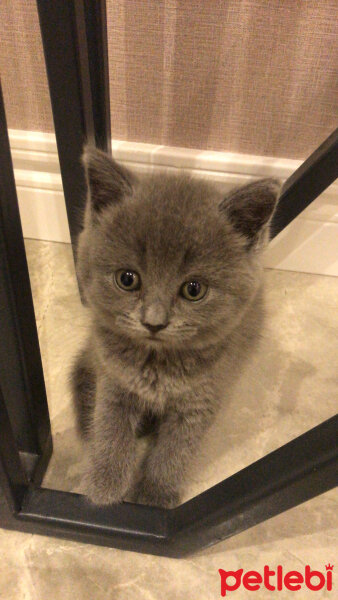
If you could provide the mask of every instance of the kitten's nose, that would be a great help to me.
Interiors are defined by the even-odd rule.
[[[167,327],[169,321],[168,316],[168,312],[163,304],[163,303],[157,301],[144,306],[142,311],[141,318],[142,325],[154,334]]]
[[[147,328],[151,333],[155,333],[167,327],[167,323],[153,325],[153,324],[145,322],[142,322],[143,326]]]

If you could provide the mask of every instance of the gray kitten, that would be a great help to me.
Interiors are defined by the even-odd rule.
[[[87,495],[96,505],[119,503],[134,486],[135,499],[142,503],[170,507],[178,504],[191,462],[197,453],[205,432],[213,421],[236,376],[259,336],[263,312],[260,252],[266,241],[269,223],[281,185],[273,179],[262,180],[231,192],[225,197],[210,184],[181,175],[150,175],[140,180],[102,152],[88,147],[83,155],[89,191],[84,223],[78,246],[78,274],[84,297],[91,314],[91,328],[87,343],[77,358],[72,372],[72,388],[79,430],[90,451],[85,482]],[[135,488],[133,481],[137,435],[147,422],[156,423],[152,446],[143,466],[142,476]]]

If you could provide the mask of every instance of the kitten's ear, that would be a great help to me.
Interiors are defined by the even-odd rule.
[[[99,212],[107,206],[121,201],[124,197],[132,194],[134,184],[136,183],[136,178],[126,169],[116,162],[105,153],[92,146],[86,146],[83,153],[82,160],[85,170],[91,205],[94,211]]]
[[[235,230],[240,233],[248,239],[248,248],[256,245],[261,238],[268,225],[271,218],[281,190],[281,182],[275,179],[270,178],[257,181],[230,192],[222,201],[219,207],[221,212],[225,213],[228,217]]]

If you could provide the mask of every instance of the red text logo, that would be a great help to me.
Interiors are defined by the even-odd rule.
[[[292,591],[296,591],[305,587],[312,591],[318,591],[324,588],[329,591],[332,591],[332,573],[334,565],[329,564],[325,566],[326,570],[325,574],[320,571],[311,569],[310,565],[305,566],[304,574],[295,570],[284,573],[282,565],[278,565],[275,570],[270,569],[269,565],[265,565],[262,574],[257,571],[248,571],[244,573],[242,568],[235,571],[227,571],[219,568],[219,572],[221,579],[221,596],[225,597],[228,592],[233,592],[237,590],[242,586],[249,591],[256,591],[262,588],[262,587],[270,591],[281,591],[285,589]]]

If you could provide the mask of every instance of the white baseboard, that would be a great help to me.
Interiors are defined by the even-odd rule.
[[[12,153],[24,237],[69,243],[70,239],[55,138],[53,134],[15,130],[9,130]],[[299,167],[301,161],[241,154],[204,151],[119,141],[112,141],[113,157],[139,172],[184,170],[189,172],[195,176],[211,180],[225,191],[233,187],[261,177],[272,176],[285,180]],[[338,276],[338,187],[336,183],[331,186],[279,235],[270,244],[265,256],[266,267],[303,272]]]

